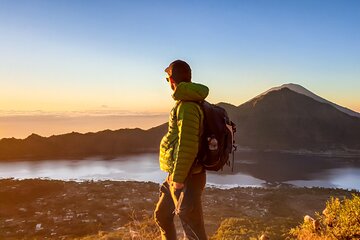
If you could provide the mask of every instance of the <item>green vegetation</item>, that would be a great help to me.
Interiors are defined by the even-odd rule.
[[[315,240],[322,239],[327,240],[360,239],[360,196],[353,194],[351,199],[345,198],[342,201],[338,198],[333,197],[327,202],[326,207],[322,213],[316,213],[317,217],[314,219],[308,216],[304,217],[304,222],[298,227],[291,229],[290,233],[297,239],[306,240],[311,239]]]
[[[254,236],[257,236],[259,232],[261,232],[263,228],[259,222],[255,220],[251,221],[250,219],[236,218],[228,218],[224,220],[223,220],[215,234],[210,240],[225,239],[258,239]],[[249,224],[254,226],[254,228],[249,228],[243,226],[249,225]]]
[[[286,219],[280,219],[264,221],[261,219],[248,217],[244,218],[228,218],[222,221],[219,227],[214,235],[209,240],[224,240],[222,239],[233,240],[245,239],[254,240],[258,239],[264,235],[272,239],[284,239],[287,232],[288,232],[289,226],[291,226],[292,221],[290,218]]]
[[[160,232],[154,221],[150,216],[144,215],[142,220],[138,220],[135,216],[132,221],[120,228],[113,232],[109,232],[99,231],[98,235],[93,235],[81,238],[78,238],[78,240],[146,240],[150,239],[155,240],[160,240]]]

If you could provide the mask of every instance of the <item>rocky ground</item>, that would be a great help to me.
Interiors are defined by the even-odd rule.
[[[121,228],[128,222],[151,215],[159,195],[159,185],[154,183],[102,181],[96,182],[70,182],[50,180],[24,180],[2,179],[0,183],[0,239],[70,239],[98,233],[100,231],[113,231]],[[203,200],[204,204],[204,214],[207,232],[209,236],[213,235],[223,219],[231,217],[244,218],[244,228],[256,228],[258,232],[276,232],[279,240],[285,237],[280,234],[286,233],[288,229],[297,225],[303,220],[303,216],[307,214],[311,215],[324,209],[325,203],[331,196],[342,197],[351,195],[351,191],[319,188],[294,188],[287,186],[281,187],[255,188],[237,188],[225,190],[206,187]],[[257,226],[253,226],[254,221]]]

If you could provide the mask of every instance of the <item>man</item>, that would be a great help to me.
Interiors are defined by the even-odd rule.
[[[169,65],[165,70],[170,87],[174,92],[172,96],[175,101],[175,105],[171,111],[169,121],[168,131],[161,141],[159,158],[161,170],[168,172],[168,176],[160,188],[160,197],[154,213],[155,220],[161,231],[161,236],[163,240],[171,240],[176,239],[176,232],[174,224],[174,215],[177,214],[180,218],[183,228],[188,239],[202,240],[207,239],[204,226],[201,197],[206,181],[206,173],[202,166],[195,161],[199,148],[203,126],[204,115],[202,110],[197,102],[202,101],[207,97],[209,90],[206,86],[191,82],[191,67],[185,62],[180,60],[176,60]]]

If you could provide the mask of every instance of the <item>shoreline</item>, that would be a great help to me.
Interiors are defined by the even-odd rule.
[[[360,163],[360,150],[354,149],[345,150],[339,149],[334,149],[322,151],[318,151],[305,149],[293,149],[295,150],[287,149],[278,150],[266,149],[255,149],[247,147],[239,146],[237,151],[235,151],[235,155],[240,154],[286,154],[296,156],[320,157],[331,158],[359,158],[358,160]],[[53,156],[35,157],[29,156],[20,158],[16,157],[6,158],[0,159],[0,163],[5,162],[38,161],[42,161],[46,160],[53,161],[57,161],[61,160],[66,161],[78,160],[85,161],[89,159],[94,159],[94,158],[106,161],[110,161],[119,158],[131,157],[139,155],[150,154],[158,154],[158,150],[154,148],[154,151],[143,151],[133,152],[116,155],[75,155]]]
[[[285,154],[293,155],[306,156],[311,156],[316,157],[314,156],[325,157],[336,157],[343,158],[360,157],[360,150],[354,149],[345,150],[341,149],[333,149],[321,151],[322,150],[314,151],[316,150],[302,149],[292,149],[294,150],[288,149],[277,150],[267,149],[253,149],[251,148],[238,146],[238,150],[236,151],[247,153],[264,153]]]
[[[249,188],[268,189],[283,188],[283,189],[287,188],[300,189],[324,189],[355,192],[360,192],[360,189],[347,188],[333,187],[309,186],[299,186],[291,184],[284,182],[278,182],[276,183],[264,183],[260,185],[252,185],[230,184],[222,184],[206,183],[205,187],[210,189],[229,190],[239,188]],[[77,183],[93,183],[104,182],[111,181],[109,182],[135,183],[156,184],[160,186],[161,182],[147,181],[136,180],[132,179],[128,180],[108,179],[90,179],[92,180],[86,179],[55,179],[44,177],[45,178],[40,177],[36,178],[0,178],[0,182],[4,180],[21,181],[31,180],[50,181],[74,182]]]

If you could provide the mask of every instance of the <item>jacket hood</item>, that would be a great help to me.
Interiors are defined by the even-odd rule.
[[[182,82],[177,85],[177,86],[172,96],[174,100],[197,101],[201,101],[205,99],[208,95],[210,89],[206,86],[198,83],[188,82]]]

